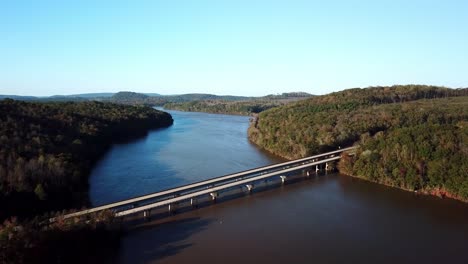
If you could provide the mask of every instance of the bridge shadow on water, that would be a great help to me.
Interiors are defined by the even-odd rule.
[[[212,224],[216,223],[216,219],[208,218],[203,218],[198,216],[197,209],[209,208],[225,204],[242,197],[246,197],[255,198],[256,194],[264,193],[271,190],[278,189],[306,181],[321,182],[316,180],[322,177],[327,177],[323,174],[306,177],[302,174],[288,175],[288,180],[284,183],[277,180],[271,180],[256,182],[253,190],[249,193],[245,187],[241,188],[237,187],[222,192],[216,201],[212,201],[209,196],[197,199],[197,205],[193,208],[189,201],[179,203],[176,208],[169,212],[167,207],[152,209],[150,218],[144,219],[141,214],[125,218],[122,224],[126,233],[121,241],[121,250],[118,258],[120,263],[152,263],[177,254],[194,245],[193,244],[184,242],[194,235],[208,228]]]
[[[163,221],[160,219],[144,223],[135,227],[130,227],[126,230],[132,235],[124,235],[121,241],[121,250],[119,258],[119,262],[124,263],[144,263],[148,261],[160,260],[173,255],[177,254],[188,247],[192,246],[192,243],[184,243],[189,237],[207,228],[214,220],[197,217],[191,217],[187,218],[181,217],[174,217]]]

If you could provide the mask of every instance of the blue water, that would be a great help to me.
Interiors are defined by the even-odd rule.
[[[110,150],[97,164],[91,173],[90,182],[90,199],[94,206],[100,205],[150,193],[181,185],[274,163],[281,161],[261,151],[247,140],[247,132],[250,117],[174,111],[167,111],[173,116],[174,124],[170,127],[152,131],[145,137],[129,143],[114,145]]]

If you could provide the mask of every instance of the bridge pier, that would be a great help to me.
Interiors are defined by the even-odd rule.
[[[196,201],[197,203],[197,199],[195,198],[191,198],[190,202],[192,207],[196,207],[197,206]]]
[[[217,196],[218,198],[218,193],[216,192],[211,192],[210,194],[212,202],[216,202]]]
[[[287,177],[285,176],[280,176],[282,183],[283,184],[284,184]]]
[[[169,203],[168,208],[169,213],[175,213],[176,209],[177,209],[177,205],[175,204],[170,204]]]
[[[121,219],[125,216],[137,213],[146,217],[150,217],[151,208],[163,208],[167,206],[170,213],[175,213],[180,205],[181,208],[190,201],[191,206],[196,206],[198,199],[206,200],[202,197],[211,197],[211,200],[216,201],[219,193],[225,190],[230,190],[233,188],[240,188],[244,192],[243,185],[250,194],[254,187],[253,183],[259,184],[273,182],[280,177],[284,185],[290,172],[299,173],[308,177],[314,173],[314,165],[317,178],[319,173],[325,170],[333,170],[336,166],[336,161],[340,159],[342,155],[356,155],[355,151],[349,152],[344,152],[358,147],[350,147],[345,149],[333,151],[292,161],[256,168],[249,170],[219,177],[154,193],[114,203],[104,205],[68,214],[64,216],[65,219],[73,217],[87,216],[90,214],[104,210],[114,210],[115,216]],[[56,221],[56,217],[48,219],[52,223]],[[86,221],[86,218],[81,221]]]
[[[144,211],[143,212],[143,216],[145,220],[149,220],[150,216],[150,210],[146,210]]]

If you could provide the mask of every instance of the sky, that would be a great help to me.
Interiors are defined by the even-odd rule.
[[[298,91],[323,94],[348,88],[400,84],[430,84],[456,88],[468,86],[468,1],[458,0],[420,0],[347,1],[245,0],[222,1],[195,0],[101,1],[0,0],[0,94],[47,96],[61,94],[128,91],[168,94],[205,93],[253,96]]]

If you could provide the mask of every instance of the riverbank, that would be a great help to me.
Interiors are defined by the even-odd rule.
[[[90,171],[109,149],[112,144],[127,142],[144,136],[152,130],[172,125],[173,120],[170,114],[147,107],[137,107],[95,102],[68,103],[37,103],[3,100],[0,104],[0,142],[2,147],[0,151],[0,224],[0,263],[102,263],[118,250],[121,229],[113,220],[113,215],[105,212],[92,216],[85,221],[74,219],[65,220],[61,218],[62,213],[53,212],[90,205],[88,193]],[[60,219],[54,223],[48,223],[48,218],[53,216]]]
[[[0,118],[0,142],[2,146],[0,150],[0,205],[2,209],[0,213],[0,220],[13,216],[24,218],[32,217],[46,212],[72,208],[78,208],[89,205],[88,201],[88,178],[92,167],[106,152],[112,144],[143,136],[153,129],[170,126],[174,121],[169,114],[147,107],[137,107],[95,102],[65,103],[37,103],[8,100],[0,100],[0,110],[2,114]]]
[[[468,201],[468,187],[466,137],[468,133],[468,89],[450,89],[442,87],[415,85],[406,86],[378,87],[362,89],[352,89],[313,98],[294,104],[265,111],[259,114],[259,118],[249,126],[249,139],[258,146],[274,154],[290,159],[305,157],[335,148],[349,146],[355,144],[361,146],[355,159],[343,159],[340,163],[346,163],[340,170],[343,174],[354,175],[375,182],[419,192],[449,197],[464,201]]]
[[[284,104],[279,102],[265,101],[258,101],[254,100],[250,101],[235,101],[231,102],[227,101],[212,101],[198,101],[175,103],[168,103],[164,105],[165,109],[181,111],[192,112],[200,112],[216,114],[224,114],[233,115],[250,116],[274,107],[280,106]]]
[[[449,191],[443,188],[435,187],[437,188],[426,187],[422,189],[416,190],[403,187],[387,182],[376,181],[370,180],[364,177],[360,176],[346,174],[342,172],[338,172],[348,177],[354,178],[365,181],[401,190],[418,195],[437,197],[441,199],[449,199],[468,204],[468,199],[455,195]]]
[[[113,215],[108,212],[102,212],[102,213],[89,216],[87,221],[76,219],[69,219],[65,220],[59,215],[55,216],[59,220],[53,223],[42,222],[41,218],[37,217],[29,221],[19,221],[15,218],[5,220],[0,226],[0,263],[18,264],[53,263],[108,263],[115,255],[120,245],[120,240],[122,233],[118,222],[114,221]]]
[[[465,249],[468,241],[468,216],[467,205],[448,199],[443,200],[427,196],[419,196],[393,188],[342,175],[328,174],[308,178],[264,191],[257,192],[224,202],[145,223],[123,236],[118,258],[120,263],[202,263],[206,262],[235,263],[308,263],[312,260],[318,263],[431,263],[435,262],[464,263],[468,260],[468,253]]]

